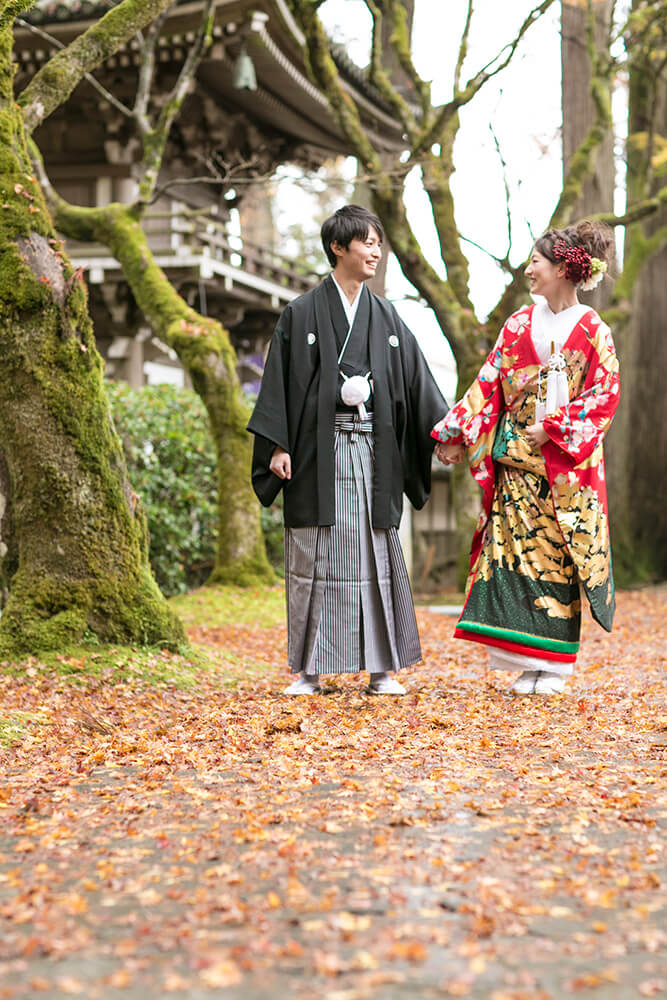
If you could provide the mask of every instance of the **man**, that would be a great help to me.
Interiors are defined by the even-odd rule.
[[[322,227],[322,244],[334,272],[317,287],[293,301],[283,312],[272,339],[260,392],[248,429],[254,434],[253,484],[259,500],[268,507],[284,487],[285,551],[289,665],[298,676],[285,694],[313,694],[319,691],[319,675],[369,671],[368,693],[405,694],[405,689],[391,674],[422,659],[410,586],[397,533],[404,491],[414,506],[421,509],[429,495],[432,446],[430,431],[448,410],[414,338],[389,302],[369,292],[364,282],[373,276],[382,254],[383,229],[375,214],[352,204],[338,210]]]

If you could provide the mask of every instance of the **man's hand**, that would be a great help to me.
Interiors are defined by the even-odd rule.
[[[288,452],[278,446],[276,446],[273,452],[270,464],[270,470],[281,479],[291,480],[291,458]]]
[[[435,453],[438,460],[444,465],[457,464],[463,461],[464,453],[464,448],[461,444],[456,445],[437,442],[435,448]]]
[[[537,423],[529,426],[526,429],[526,437],[532,448],[540,447],[549,440],[549,436],[545,431],[542,423]]]

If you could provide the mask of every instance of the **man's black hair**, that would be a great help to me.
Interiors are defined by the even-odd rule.
[[[363,241],[367,239],[370,227],[375,229],[382,243],[384,239],[384,232],[378,217],[368,210],[360,206],[352,204],[343,206],[324,222],[321,231],[321,237],[324,250],[331,266],[335,268],[337,259],[331,248],[332,243],[337,242],[341,247],[348,249],[352,240],[357,239]]]

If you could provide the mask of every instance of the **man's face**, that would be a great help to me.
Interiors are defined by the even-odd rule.
[[[337,276],[362,281],[366,280],[374,276],[382,255],[382,245],[379,235],[374,228],[370,227],[366,240],[353,239],[347,249],[334,242],[331,247],[336,255],[337,261],[335,269]]]

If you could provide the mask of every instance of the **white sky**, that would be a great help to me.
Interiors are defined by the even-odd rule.
[[[455,147],[455,171],[451,183],[460,234],[499,257],[508,250],[507,207],[502,166],[490,127],[491,123],[507,168],[512,229],[512,264],[518,264],[528,256],[533,239],[545,229],[562,185],[561,123],[560,4],[556,4],[527,32],[508,69],[489,81],[461,113],[461,125]],[[416,0],[413,46],[415,64],[424,78],[432,81],[434,104],[451,98],[454,68],[467,6],[466,0]],[[510,42],[538,0],[476,0],[464,77],[466,81]],[[455,389],[452,360],[430,310],[403,297],[414,293],[394,259],[388,262],[387,294],[419,338],[434,373],[441,377],[445,394],[451,399]],[[333,38],[345,44],[351,57],[362,66],[368,62],[370,16],[362,0],[326,0],[319,13]],[[471,268],[470,294],[479,318],[484,319],[499,299],[506,279],[488,255],[468,243],[462,244]],[[407,179],[405,198],[410,222],[430,263],[444,276],[428,201],[416,172]],[[289,214],[294,217],[295,191],[290,191]]]

